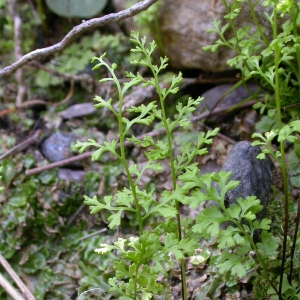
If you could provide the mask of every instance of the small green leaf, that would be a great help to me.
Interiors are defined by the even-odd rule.
[[[84,203],[89,206],[90,210],[91,210],[91,214],[95,214],[99,212],[101,210],[105,208],[106,206],[100,202],[98,200],[96,195],[94,195],[93,198],[87,197],[89,196],[84,196]],[[110,203],[112,200],[112,196],[106,196],[104,199],[106,203]]]
[[[265,218],[263,219],[259,222],[257,220],[253,222],[253,225],[254,229],[258,229],[269,230],[270,228],[271,220]]]
[[[270,256],[277,257],[278,253],[277,251],[276,251],[279,246],[279,241],[272,236],[272,234],[264,230],[263,230],[260,236],[261,240],[261,242],[257,243],[258,248],[261,253],[267,257],[272,257]]]
[[[107,226],[112,229],[120,225],[121,223],[121,215],[123,211],[121,208],[120,210],[116,212],[117,213],[111,215],[108,219],[108,221],[110,221],[109,225]]]
[[[17,196],[10,197],[9,201],[9,205],[13,207],[23,207],[25,206],[27,202],[27,198],[26,195],[15,195]]]
[[[205,237],[216,236],[219,234],[219,226],[222,222],[229,221],[230,219],[222,214],[217,206],[211,206],[213,207],[206,208],[202,211],[200,213],[196,218],[196,224],[192,227],[193,232],[200,233]]]
[[[46,266],[46,260],[45,256],[41,253],[33,253],[35,254],[30,254],[29,258],[26,262],[23,267],[24,272],[28,274],[32,274],[42,269]]]
[[[231,217],[231,218],[235,219],[239,219],[240,218],[240,214],[241,212],[242,211],[240,206],[236,204],[232,204],[227,210],[227,212]]]
[[[161,164],[160,163],[156,163],[154,164],[150,164],[148,167],[148,169],[150,169],[158,172],[159,171],[163,170],[163,168]]]
[[[217,239],[218,244],[218,248],[223,249],[224,249],[228,247],[232,247],[236,245],[240,245],[245,243],[245,239],[241,236],[238,229],[231,226],[229,226],[225,229],[227,230],[221,230]]]
[[[116,249],[116,247],[106,244],[100,244],[100,248],[95,249],[94,252],[98,254],[106,254]]]
[[[227,272],[230,272],[232,276],[235,276],[239,278],[242,278],[246,276],[247,269],[245,267],[243,263],[243,258],[238,255],[224,251],[223,250],[221,257],[221,261],[218,266],[219,266],[219,271],[222,275],[223,274]]]
[[[156,211],[166,219],[174,217],[176,217],[177,213],[177,209],[174,207],[170,206],[168,207],[160,207],[156,209],[155,208],[151,211],[153,212]]]
[[[30,168],[34,165],[35,161],[33,156],[29,154],[26,154],[24,157],[23,163],[25,168],[28,169]]]
[[[139,174],[139,172],[137,164],[133,164],[131,165],[130,165],[128,169],[131,174],[134,174],[138,176]]]
[[[123,260],[119,260],[121,261],[114,261],[114,268],[116,271],[116,277],[119,278],[126,278],[131,277],[130,275],[129,268],[125,265],[125,261]]]

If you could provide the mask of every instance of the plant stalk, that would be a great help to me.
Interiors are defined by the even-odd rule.
[[[176,189],[176,174],[175,170],[173,153],[172,142],[171,134],[170,129],[168,124],[165,110],[164,103],[165,98],[163,98],[160,86],[158,80],[157,75],[154,70],[152,70],[155,78],[156,86],[158,87],[157,91],[159,95],[160,104],[162,113],[162,119],[166,132],[166,134],[168,142],[168,148],[170,165],[172,177],[172,183],[174,192]],[[187,290],[186,281],[185,266],[185,262],[183,258],[182,260],[180,260],[181,269],[182,285],[182,294],[183,300],[187,300]],[[176,207],[177,211],[176,219],[177,223],[177,236],[179,241],[182,239],[181,222],[179,210],[179,204],[177,200],[175,200]]]
[[[125,170],[128,180],[132,193],[135,205],[136,214],[138,222],[139,228],[139,235],[141,236],[143,233],[143,221],[142,217],[139,203],[136,191],[136,186],[133,181],[132,177],[127,164],[125,153],[125,144],[124,142],[125,138],[125,134],[123,130],[122,114],[123,102],[123,96],[122,92],[121,87],[118,81],[116,79],[116,82],[119,94],[119,113],[117,114],[119,135],[120,153],[121,162]],[[133,280],[134,280],[134,284],[133,299],[136,300],[137,298],[137,282],[139,265],[137,263],[135,273]],[[115,76],[114,72],[111,76]]]
[[[296,223],[295,228],[293,240],[293,243],[291,249],[291,255],[290,270],[288,278],[289,283],[291,283],[292,279],[293,267],[293,262],[295,251],[297,239],[299,227],[300,217],[300,197],[299,195],[298,203],[297,214],[295,222]]]
[[[248,0],[248,4],[250,9],[251,16],[253,20],[257,30],[259,31],[260,35],[261,36],[263,40],[267,47],[269,44],[269,42],[262,30],[261,26],[260,26],[256,17],[254,9],[257,4],[258,4],[259,0],[253,5],[252,4],[251,0]]]
[[[280,165],[282,173],[284,190],[284,235],[282,251],[281,268],[280,274],[279,289],[279,294],[280,300],[282,297],[282,289],[283,281],[284,269],[286,258],[287,245],[288,227],[289,214],[288,209],[288,186],[287,173],[285,161],[285,157],[284,142],[281,140],[280,145],[281,160]],[[281,113],[280,95],[279,86],[280,82],[279,81],[279,72],[280,54],[280,50],[279,46],[276,42],[274,45],[274,53],[275,75],[275,98],[277,117],[277,125],[279,130],[282,130]],[[274,11],[273,16],[273,25],[272,23],[273,31],[273,40],[277,40],[277,13],[278,12]]]
[[[169,154],[170,166],[171,168],[172,178],[173,189],[175,192],[176,188],[176,174],[174,164],[174,162],[172,144],[171,133],[167,122],[164,105],[163,101],[161,101],[161,105],[163,120],[164,125],[166,129],[166,135],[168,140]],[[185,266],[185,262],[183,258],[182,260],[180,260],[181,269],[182,285],[182,294],[183,300],[187,300],[187,290],[186,281]],[[178,240],[180,241],[182,238],[181,226],[181,222],[179,208],[179,204],[177,200],[175,200],[177,212],[176,218],[177,224],[177,228]]]
[[[295,251],[297,239],[299,229],[300,215],[300,197],[299,195],[298,203],[296,220],[295,221],[295,228],[292,246],[291,249],[291,258],[290,269],[288,277],[289,284],[292,280],[293,266]],[[298,37],[297,26],[297,17],[299,14],[299,8],[298,3],[293,3],[296,8],[296,12],[294,16],[293,17],[293,33],[295,37]],[[300,69],[300,54],[299,47],[297,44],[296,51],[297,62],[298,68],[298,72],[294,72],[297,74],[299,81]]]
[[[139,234],[142,235],[143,233],[143,221],[137,195],[136,192],[136,186],[133,182],[133,180],[128,167],[125,154],[125,145],[124,141],[125,139],[125,135],[123,129],[122,114],[123,100],[123,96],[121,87],[114,73],[115,72],[111,72],[117,86],[119,99],[119,103],[118,107],[119,113],[117,114],[118,122],[119,137],[120,139],[119,143],[120,145],[120,154],[121,162],[125,170],[131,190],[133,195],[135,206],[139,227]]]

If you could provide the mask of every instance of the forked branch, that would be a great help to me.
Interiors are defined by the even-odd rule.
[[[83,23],[74,27],[63,39],[61,42],[45,48],[35,50],[25,55],[21,58],[15,62],[8,66],[0,70],[0,78],[11,74],[29,62],[33,60],[43,58],[58,52],[66,48],[70,44],[73,39],[81,34],[87,30],[103,26],[109,23],[119,21],[133,16],[146,9],[156,2],[158,0],[144,0],[136,4],[125,10],[119,12],[106,15],[100,18],[95,18],[87,21],[83,21]]]

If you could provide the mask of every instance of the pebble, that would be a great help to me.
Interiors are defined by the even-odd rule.
[[[58,171],[58,177],[61,181],[62,180],[69,182],[73,182],[72,181],[80,183],[84,180],[84,176],[86,175],[86,172],[81,170],[74,170],[66,168],[59,168]]]
[[[96,108],[92,105],[94,105],[94,103],[82,103],[80,104],[76,104],[71,106],[64,110],[59,113],[60,116],[65,119],[69,119],[78,117],[82,117],[96,112]]]
[[[41,146],[41,151],[42,153],[49,161],[54,162],[60,161],[71,157],[74,156],[71,147],[75,144],[77,140],[80,140],[80,137],[78,135],[71,133],[62,133],[58,132],[53,134],[49,137],[45,139]]]

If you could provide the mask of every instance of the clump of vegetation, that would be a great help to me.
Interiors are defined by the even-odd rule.
[[[87,142],[78,142],[74,148],[82,152],[88,147],[97,148],[92,155],[93,160],[106,162],[101,171],[87,173],[84,183],[85,191],[75,183],[61,183],[57,178],[56,171],[47,171],[37,176],[25,177],[24,172],[36,162],[31,154],[1,161],[4,187],[1,196],[0,218],[3,222],[0,236],[1,252],[18,272],[35,278],[35,296],[39,299],[46,297],[65,299],[77,293],[76,289],[80,280],[79,298],[107,293],[111,296],[120,299],[151,299],[157,295],[167,298],[171,295],[169,278],[171,267],[181,265],[182,298],[187,299],[186,261],[210,263],[212,283],[205,295],[214,298],[214,291],[222,280],[229,290],[237,284],[238,280],[253,272],[254,299],[299,299],[299,234],[300,204],[294,205],[289,198],[288,176],[285,143],[295,147],[288,159],[293,183],[299,184],[299,147],[298,136],[300,129],[298,103],[300,54],[298,30],[300,4],[293,1],[267,0],[262,3],[273,11],[265,15],[272,28],[273,38],[268,40],[256,19],[254,9],[258,2],[248,1],[249,8],[258,31],[251,32],[250,27],[236,28],[234,20],[240,12],[245,1],[235,0],[230,2],[222,0],[228,12],[225,18],[229,23],[220,28],[221,22],[215,21],[212,30],[220,34],[220,38],[215,44],[204,48],[215,51],[221,46],[228,46],[238,54],[227,63],[241,71],[241,84],[252,78],[259,84],[265,94],[264,102],[258,102],[254,107],[267,114],[259,126],[260,132],[253,135],[255,145],[263,146],[258,160],[270,155],[282,170],[284,189],[284,225],[282,231],[272,232],[271,221],[266,218],[259,221],[255,216],[263,209],[258,198],[251,196],[244,199],[238,198],[236,203],[226,208],[224,201],[226,193],[237,186],[238,182],[230,180],[230,173],[224,172],[200,175],[195,158],[208,152],[207,148],[219,129],[199,133],[194,142],[183,142],[178,152],[174,133],[176,129],[188,129],[190,116],[202,99],[187,99],[186,103],[177,103],[175,113],[167,109],[167,97],[177,93],[183,75],[173,76],[169,82],[162,82],[159,76],[167,67],[167,58],[162,56],[157,64],[153,61],[153,52],[157,46],[155,42],[149,44],[136,33],[132,33],[131,42],[136,46],[130,55],[133,59],[131,66],[123,58],[129,47],[123,36],[100,36],[97,32],[89,39],[84,39],[63,52],[63,56],[48,62],[47,67],[62,75],[75,76],[84,68],[87,57],[95,50],[99,56],[93,58],[94,68],[109,73],[109,77],[101,80],[117,91],[111,99],[105,99],[104,93],[95,98],[97,108],[102,108],[111,113],[117,122],[118,137],[103,143],[90,138]],[[108,220],[109,235],[122,225],[124,214],[131,218],[131,224],[136,225],[126,236],[118,236],[111,243],[94,229],[86,229],[89,220],[83,215],[76,220],[76,226],[69,226],[69,215],[75,213],[84,193],[84,203],[88,205],[97,225],[101,222],[98,213],[104,213],[101,217]],[[124,97],[135,86],[152,87],[156,90],[158,100],[123,110]],[[144,183],[142,179],[146,175],[161,172],[166,165],[169,169],[172,185],[169,189],[162,190]],[[160,139],[145,135],[142,140],[130,135],[134,126],[150,126],[154,123],[167,134]],[[63,77],[56,78],[41,70],[32,85],[32,90],[63,84]],[[194,220],[182,217],[179,210],[183,204],[193,209],[207,201],[214,201],[217,205],[203,209]],[[199,255],[199,242],[201,238],[214,241],[220,251],[211,256],[208,250]],[[126,147],[129,143],[143,149],[145,160],[142,166],[130,156]],[[128,181],[120,184],[121,188],[113,194],[108,186],[119,180],[120,168]],[[136,66],[146,67],[151,75],[150,79],[134,71]],[[99,180],[106,183],[104,190],[107,194],[101,197],[98,192]],[[279,29],[276,21],[282,16],[287,19]],[[231,29],[234,36],[226,41],[226,31]],[[259,241],[254,240],[254,234],[257,230],[261,232]],[[125,69],[128,82],[121,77]],[[146,16],[143,21],[149,22],[151,16]],[[107,157],[113,157],[115,161],[109,162]],[[233,226],[222,227],[225,222]],[[5,47],[13,47],[8,42]],[[75,61],[78,68],[72,67]],[[295,222],[289,216],[295,216]],[[66,64],[73,58],[73,63]],[[116,63],[121,64],[119,70]]]
[[[192,255],[197,244],[196,236],[187,232],[183,234],[182,222],[187,223],[180,218],[178,208],[182,192],[177,182],[179,174],[188,168],[195,156],[207,153],[207,149],[202,147],[211,143],[218,130],[210,131],[205,134],[199,134],[196,147],[192,147],[191,143],[182,143],[181,152],[175,159],[173,155],[172,131],[179,126],[186,127],[190,123],[186,117],[186,112],[193,112],[202,99],[193,100],[189,99],[185,107],[181,102],[176,106],[177,112],[177,117],[173,120],[166,116],[165,101],[168,95],[178,92],[178,85],[182,78],[181,74],[174,76],[168,88],[161,88],[158,78],[159,73],[167,67],[167,58],[160,58],[160,65],[153,65],[151,56],[157,45],[154,41],[146,48],[146,37],[140,39],[138,34],[132,32],[131,41],[137,45],[133,52],[142,53],[143,59],[131,63],[149,67],[153,75],[152,79],[144,79],[141,74],[135,75],[131,72],[126,74],[130,81],[121,85],[115,74],[116,64],[109,65],[104,60],[105,54],[98,58],[94,56],[93,61],[100,61],[94,68],[95,69],[105,66],[111,74],[110,78],[103,79],[99,82],[113,81],[116,85],[118,90],[118,109],[113,108],[113,99],[105,100],[100,97],[94,98],[98,103],[95,107],[108,109],[117,118],[119,134],[119,146],[116,140],[99,145],[94,139],[86,142],[79,142],[73,147],[81,152],[91,145],[98,149],[92,154],[92,160],[99,160],[104,152],[108,152],[120,160],[128,178],[129,186],[118,192],[113,196],[105,196],[100,202],[97,197],[85,197],[85,203],[90,206],[91,213],[96,213],[104,209],[114,213],[108,218],[110,228],[120,227],[122,211],[134,212],[138,221],[139,235],[126,239],[120,238],[112,245],[103,244],[95,251],[99,253],[108,253],[114,250],[119,250],[121,260],[114,263],[115,277],[108,280],[113,290],[117,291],[122,295],[134,299],[141,297],[149,300],[154,294],[169,293],[162,285],[155,281],[160,273],[167,274],[169,257],[167,253],[172,252],[181,264],[183,278],[185,278],[185,264],[183,259],[187,256]],[[140,186],[140,181],[144,173],[148,170],[161,171],[162,165],[158,162],[165,159],[169,160],[172,176],[173,190],[163,192],[160,199],[155,199],[152,192]],[[128,89],[140,84],[145,87],[151,85],[156,89],[159,99],[159,106],[155,102],[125,110],[135,116],[130,119],[125,117],[122,109],[124,96]],[[155,140],[149,136],[140,141],[136,137],[126,138],[130,128],[135,124],[150,125],[155,119],[159,120],[166,132],[167,141]],[[126,157],[125,144],[126,139],[136,145],[146,148],[144,152],[147,159],[145,166],[139,170],[137,164],[128,164]],[[159,215],[164,218],[164,224],[157,227],[151,232],[145,229],[144,222],[153,215]],[[183,290],[186,295],[185,280]],[[162,235],[165,242],[160,241]]]
[[[220,22],[215,20],[211,32],[217,32],[221,38],[214,45],[206,46],[205,50],[215,51],[221,46],[229,47],[236,52],[236,56],[229,60],[228,65],[239,69],[242,77],[241,81],[245,82],[251,78],[255,79],[265,92],[264,102],[258,102],[254,107],[262,113],[267,112],[267,116],[260,124],[261,128],[266,128],[266,124],[269,124],[269,131],[262,133],[255,133],[252,137],[258,139],[252,144],[262,146],[263,153],[259,155],[258,159],[264,159],[266,154],[271,155],[282,171],[284,191],[284,216],[283,225],[284,229],[282,233],[277,233],[277,239],[283,237],[280,249],[272,254],[276,261],[272,264],[271,281],[275,283],[268,291],[269,295],[273,294],[280,299],[296,299],[299,295],[299,276],[296,271],[299,267],[299,263],[294,254],[300,250],[297,241],[299,235],[298,231],[299,221],[299,213],[300,199],[296,216],[296,224],[290,220],[290,201],[287,166],[285,159],[286,155],[285,143],[291,143],[294,148],[292,155],[297,157],[292,159],[295,168],[295,160],[299,160],[299,148],[298,135],[300,129],[298,97],[300,84],[299,79],[300,54],[298,28],[300,20],[300,4],[289,0],[267,0],[262,2],[263,7],[271,8],[271,14],[265,12],[265,16],[268,21],[272,31],[271,41],[266,37],[264,28],[257,21],[254,10],[258,2],[247,1],[256,29],[255,33],[251,32],[251,25],[240,28],[236,27],[234,20],[239,14],[245,1],[233,1],[230,5],[227,1],[221,0],[227,11],[225,18],[229,22],[220,28]],[[225,34],[231,28],[234,37],[226,41]],[[271,143],[277,140],[280,149],[273,151]],[[279,19],[283,17],[285,21],[279,22],[283,25],[278,26]],[[276,270],[280,264],[280,273]],[[298,173],[293,170],[293,174]]]
[[[220,257],[214,261],[218,265],[220,274],[227,274],[231,280],[244,277],[253,268],[259,271],[265,282],[265,295],[291,299],[298,294],[299,284],[295,271],[298,267],[298,260],[294,265],[295,251],[299,251],[297,244],[299,217],[290,237],[288,180],[286,168],[284,142],[297,143],[296,133],[300,132],[300,121],[285,117],[289,124],[284,125],[282,121],[282,107],[292,103],[295,93],[299,92],[298,69],[294,64],[299,65],[297,25],[299,17],[299,4],[286,1],[264,1],[263,5],[273,7],[272,15],[266,15],[273,31],[273,41],[268,41],[261,26],[257,22],[254,11],[255,5],[249,2],[250,9],[257,32],[250,34],[250,27],[236,29],[233,21],[238,15],[244,1],[233,1],[231,5],[223,1],[228,13],[225,17],[230,22],[219,29],[220,22],[215,21],[212,31],[220,33],[220,39],[213,45],[205,48],[215,51],[220,46],[227,46],[236,51],[237,56],[229,60],[228,64],[241,70],[243,82],[255,78],[265,90],[273,91],[265,97],[265,103],[258,103],[255,107],[263,111],[268,110],[268,117],[277,119],[271,132],[253,134],[258,140],[252,144],[263,146],[263,152],[257,158],[263,160],[268,153],[279,164],[282,171],[284,184],[284,208],[285,214],[283,242],[279,233],[275,238],[269,231],[271,221],[267,219],[258,221],[255,216],[262,208],[258,199],[251,197],[240,199],[227,209],[224,204],[225,193],[237,186],[238,182],[230,181],[230,173],[208,174],[199,177],[198,167],[192,163],[194,157],[205,153],[206,149],[199,150],[203,144],[211,143],[211,138],[216,134],[216,130],[199,136],[196,148],[186,142],[181,149],[181,153],[175,159],[173,155],[172,132],[177,125],[186,126],[188,121],[184,118],[184,113],[200,103],[189,99],[187,106],[177,105],[178,117],[172,120],[165,115],[164,102],[166,95],[177,92],[175,88],[181,76],[172,78],[169,89],[161,89],[157,77],[158,72],[166,67],[166,59],[161,57],[159,66],[153,65],[151,59],[155,44],[151,43],[149,49],[145,48],[145,39],[140,40],[137,34],[132,34],[132,39],[138,46],[132,51],[144,53],[144,59],[132,63],[150,67],[154,77],[147,81],[140,75],[126,74],[132,80],[121,87],[114,73],[115,63],[111,67],[103,61],[103,57],[97,58],[100,62],[98,66],[106,65],[112,77],[100,81],[113,80],[118,87],[119,93],[119,111],[113,109],[111,99],[107,102],[97,96],[95,100],[99,102],[96,107],[107,107],[118,119],[120,139],[120,153],[116,141],[100,145],[91,140],[86,143],[78,143],[75,147],[82,150],[91,145],[99,149],[92,155],[93,159],[99,159],[106,150],[121,160],[129,180],[129,187],[113,196],[106,196],[101,202],[96,198],[85,197],[85,203],[89,205],[92,213],[105,209],[116,212],[109,219],[111,228],[120,225],[121,212],[125,210],[134,211],[137,215],[139,226],[139,237],[120,239],[112,245],[103,244],[96,251],[103,254],[117,249],[124,260],[115,264],[116,277],[109,281],[113,289],[132,299],[142,298],[149,299],[155,294],[162,292],[162,287],[155,282],[159,272],[166,274],[167,269],[162,268],[163,262],[169,260],[161,254],[167,250],[174,253],[175,257],[181,262],[183,286],[183,298],[186,299],[186,292],[184,270],[184,257],[195,251],[196,242],[194,232],[205,238],[215,237],[221,252]],[[167,142],[155,141],[149,136],[140,141],[133,137],[128,140],[145,148],[150,147],[145,153],[149,163],[140,171],[136,164],[128,165],[125,159],[123,146],[126,133],[135,122],[148,125],[155,119],[161,120],[166,132]],[[146,169],[161,170],[157,161],[168,158],[172,173],[173,190],[163,192],[160,199],[153,199],[152,194],[138,187],[139,180]],[[126,119],[122,114],[122,101],[124,92],[130,87],[141,83],[145,86],[152,85],[158,92],[160,103],[160,110],[153,102],[147,106],[133,107],[127,111],[140,114],[131,120]],[[194,225],[179,218],[178,203],[187,204],[192,208],[207,200],[212,200],[217,203],[221,210],[214,206],[203,210],[196,219]],[[169,228],[159,226],[151,232],[143,230],[143,220],[153,213],[160,214],[166,223],[176,221],[176,230],[172,232]],[[277,28],[277,13],[290,15],[291,19],[283,23],[281,32]],[[277,136],[280,150],[273,153],[271,143]],[[235,35],[228,42],[223,35],[230,27]],[[253,239],[255,230],[262,230],[260,242],[255,243]],[[218,227],[228,220],[235,225],[222,230]],[[149,255],[154,247],[156,251]],[[292,113],[293,118],[298,116]],[[189,251],[182,252],[183,248]],[[287,256],[290,260],[287,265]]]

